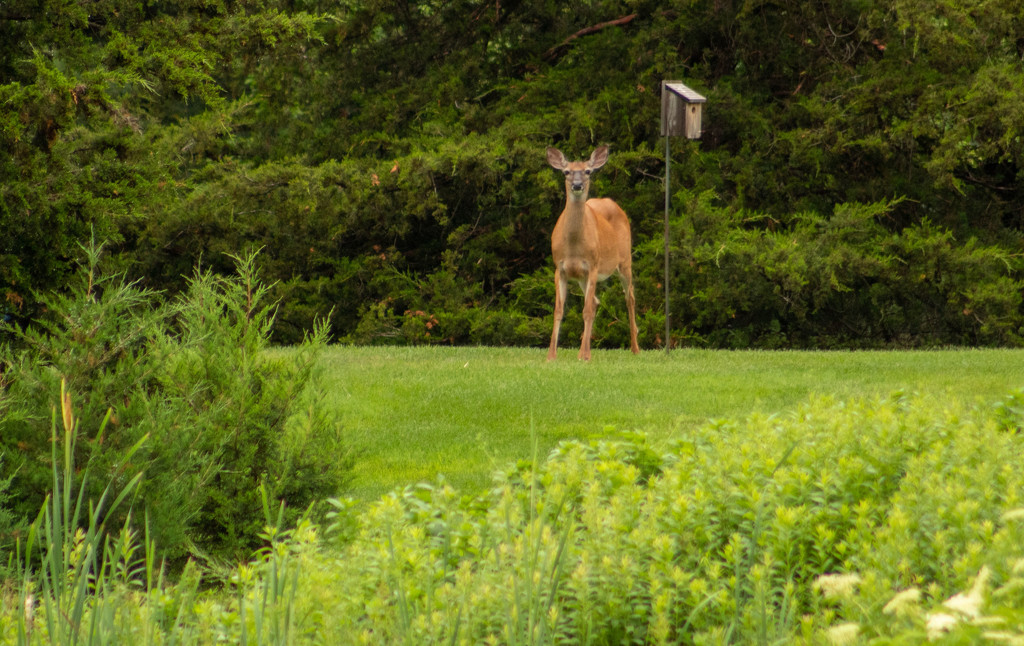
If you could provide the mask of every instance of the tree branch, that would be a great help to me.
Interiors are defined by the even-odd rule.
[[[578,31],[568,37],[559,44],[551,48],[544,54],[544,58],[549,60],[553,58],[559,49],[564,47],[577,38],[594,33],[610,26],[620,26],[629,23],[638,15],[634,13],[616,19],[596,24]]]

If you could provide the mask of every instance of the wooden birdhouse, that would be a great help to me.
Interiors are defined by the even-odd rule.
[[[701,128],[702,106],[707,101],[705,97],[680,82],[672,81],[662,81],[661,134],[666,137],[683,136],[689,139],[696,139],[701,137]]]
[[[662,81],[661,104],[661,135],[665,137],[665,155],[666,159],[665,178],[665,208],[664,249],[665,271],[664,279],[665,295],[665,348],[668,353],[672,344],[670,301],[670,217],[671,191],[670,187],[671,137],[685,137],[692,140],[700,138],[701,134],[702,106],[706,101],[705,97],[678,81]]]

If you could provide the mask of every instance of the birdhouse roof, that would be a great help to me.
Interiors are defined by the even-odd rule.
[[[682,83],[670,82],[664,85],[667,89],[683,98],[687,103],[701,103],[706,102],[706,98],[702,95]]]

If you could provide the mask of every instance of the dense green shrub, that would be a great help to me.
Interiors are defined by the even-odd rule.
[[[317,551],[309,536],[291,547],[297,570],[296,597],[310,608],[308,623],[294,625],[329,641],[379,640],[422,643],[823,643],[845,632],[871,639],[924,643],[934,614],[953,613],[951,644],[985,630],[981,615],[1004,616],[1007,634],[1021,636],[1019,598],[1024,477],[1015,466],[1023,448],[1021,435],[1008,428],[1007,410],[1024,395],[1018,392],[1000,406],[972,407],[897,394],[886,400],[844,402],[816,399],[792,414],[717,421],[684,434],[670,451],[660,456],[636,436],[622,441],[562,444],[542,464],[513,467],[483,499],[466,499],[446,485],[411,487],[385,497],[360,517],[340,510],[338,518],[358,519],[360,533],[343,541],[340,554]],[[981,571],[996,594],[979,601],[974,615],[954,613],[942,603],[974,585]]]
[[[221,558],[245,557],[255,545],[263,520],[257,491],[261,484],[274,499],[288,499],[294,517],[313,502],[340,491],[351,463],[336,422],[326,416],[319,402],[317,354],[327,341],[327,325],[318,325],[295,354],[280,358],[267,349],[274,310],[255,271],[255,254],[238,259],[238,276],[224,279],[198,269],[185,294],[172,303],[163,303],[161,295],[100,271],[100,249],[90,247],[78,283],[68,293],[45,299],[49,316],[22,333],[23,350],[4,348],[4,379],[0,402],[0,450],[8,457],[15,518],[33,519],[51,487],[49,421],[62,381],[75,399],[79,421],[76,463],[87,466],[93,475],[85,493],[97,500],[101,487],[112,486],[115,495],[139,472],[146,475],[137,493],[137,506],[148,514],[150,533],[169,557],[178,558],[190,552]],[[120,526],[124,516],[110,521]]]
[[[125,455],[155,429],[172,421],[179,413],[153,389],[157,367],[146,350],[148,342],[164,333],[164,313],[156,294],[116,276],[104,276],[99,269],[100,249],[90,245],[75,282],[66,292],[41,297],[47,316],[19,333],[23,348],[3,346],[3,387],[0,398],[0,444],[8,457],[13,474],[12,488],[18,494],[13,509],[18,519],[34,519],[52,485],[50,457],[50,423],[64,382],[77,399],[81,438],[77,443],[78,463],[98,462],[94,467],[104,485],[109,481],[116,487],[129,481],[144,465],[126,462]],[[146,452],[168,450],[182,468],[179,472],[154,470],[152,488],[165,489],[166,503],[153,511],[175,517],[170,505],[187,511],[194,479],[171,487],[159,481],[176,473],[178,478],[191,478],[201,470],[179,446],[148,445]],[[162,533],[170,546],[180,546],[183,538],[179,531],[174,536]],[[98,498],[99,490],[89,490],[90,495]]]
[[[318,324],[294,353],[281,356],[269,352],[269,337],[275,311],[266,301],[268,287],[260,283],[255,270],[255,254],[238,259],[238,277],[231,279],[218,278],[208,271],[195,273],[170,325],[174,333],[158,339],[148,350],[159,366],[159,391],[188,413],[172,424],[162,427],[157,442],[179,434],[188,441],[187,452],[214,458],[205,485],[190,492],[195,516],[190,519],[190,538],[203,549],[234,558],[247,555],[264,524],[259,488],[273,499],[289,501],[289,524],[309,505],[342,488],[352,463],[338,425],[324,410],[318,357],[328,338],[327,324]]]
[[[837,205],[828,218],[814,213],[796,214],[776,229],[767,215],[722,207],[712,193],[680,192],[680,210],[687,215],[675,220],[673,250],[673,311],[684,337],[716,347],[803,347],[924,346],[944,343],[1018,345],[1024,340],[1024,319],[1020,317],[1024,287],[1019,259],[997,246],[985,245],[973,238],[958,244],[950,231],[925,221],[894,234],[881,224],[895,209],[892,203]],[[658,252],[653,242],[642,247],[640,264],[649,266]]]
[[[677,233],[686,232],[695,196],[710,195],[717,226],[675,239],[674,342],[719,347],[1021,345],[1021,167],[1024,156],[1020,19],[1013,0],[851,0],[839,3],[593,0],[579,5],[365,0],[244,5],[69,8],[54,0],[27,9],[15,1],[0,22],[0,147],[12,153],[0,160],[0,317],[25,323],[40,313],[34,294],[62,288],[73,270],[75,244],[90,228],[116,242],[118,259],[145,287],[176,295],[200,259],[221,276],[233,272],[228,256],[264,246],[261,269],[280,305],[274,341],[297,344],[316,318],[329,316],[340,338],[361,343],[545,343],[533,319],[550,317],[552,300],[519,288],[550,273],[548,237],[562,202],[560,183],[543,161],[544,146],[557,144],[573,157],[609,143],[614,155],[595,181],[594,194],[618,199],[632,219],[637,246],[636,285],[643,346],[661,346],[663,143],[658,130],[661,80],[681,78],[708,96],[701,141],[673,144],[673,204]],[[610,297],[598,320],[594,344],[624,346],[620,306]]]
[[[362,511],[351,501],[334,500],[325,531],[305,519],[285,531],[283,507],[275,517],[265,497],[265,545],[252,562],[238,565],[226,587],[200,592],[199,572],[190,567],[174,585],[156,575],[151,546],[124,532],[101,549],[94,528],[39,546],[49,564],[38,587],[19,588],[20,600],[0,609],[0,641],[16,643],[18,635],[82,637],[95,644],[141,636],[190,644],[220,640],[283,643],[609,644],[826,643],[1014,643],[1024,637],[1024,475],[1020,471],[1023,391],[1016,391],[994,406],[895,394],[886,399],[846,401],[817,398],[789,414],[714,421],[681,434],[668,451],[658,453],[637,433],[612,441],[563,443],[543,461],[521,462],[498,476],[491,491],[477,498],[466,498],[442,482],[394,491]],[[98,573],[92,593],[84,584],[90,572]],[[32,594],[29,614],[22,601]]]
[[[6,467],[4,457],[1,453],[0,456],[0,536],[5,537],[5,541],[18,530],[25,525],[24,519],[17,518],[11,509],[11,505],[12,494],[10,490],[13,476]],[[1,563],[0,568],[5,567]]]

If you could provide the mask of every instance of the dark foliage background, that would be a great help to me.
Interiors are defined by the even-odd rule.
[[[708,96],[700,143],[673,142],[672,240],[674,343],[724,347],[880,347],[946,344],[1020,345],[1024,335],[1022,231],[1024,212],[1024,21],[1017,0],[771,0],[588,1],[370,0],[125,1],[7,0],[0,7],[0,313],[19,325],[44,316],[45,295],[64,289],[89,232],[112,242],[118,266],[143,287],[170,295],[184,291],[196,264],[227,276],[235,270],[231,255],[261,246],[260,271],[280,305],[273,336],[277,342],[296,343],[320,314],[342,339],[363,343],[545,344],[553,303],[548,236],[562,204],[561,184],[544,162],[543,147],[552,144],[579,158],[601,143],[612,145],[611,162],[596,176],[594,193],[618,199],[633,220],[642,345],[662,344],[663,143],[658,133],[660,81],[679,78]],[[594,340],[599,347],[625,346],[628,332],[616,286],[603,301]],[[579,334],[579,315],[568,316],[564,339]]]

